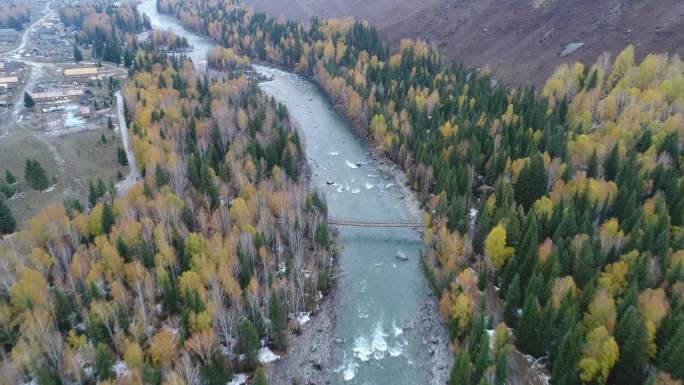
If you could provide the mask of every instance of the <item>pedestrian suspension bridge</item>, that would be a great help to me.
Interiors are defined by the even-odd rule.
[[[375,227],[398,228],[422,228],[423,224],[419,222],[373,222],[355,221],[343,219],[335,218],[328,218],[328,224],[338,226],[361,227]]]

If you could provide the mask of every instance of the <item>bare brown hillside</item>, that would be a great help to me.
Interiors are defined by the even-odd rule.
[[[531,83],[539,85],[551,74],[556,65],[563,61],[593,62],[599,54],[605,51],[613,53],[620,51],[628,44],[634,44],[640,57],[648,53],[670,52],[684,56],[684,0],[533,0],[542,3],[539,7],[529,0],[248,0],[255,8],[272,14],[305,20],[314,15],[326,17],[340,17],[351,16],[358,19],[366,19],[378,26],[384,37],[394,44],[407,37],[420,38],[436,43],[445,57],[459,60],[472,67],[480,67],[488,63],[497,76],[512,84]],[[585,43],[582,47],[570,54],[560,56],[570,43]]]

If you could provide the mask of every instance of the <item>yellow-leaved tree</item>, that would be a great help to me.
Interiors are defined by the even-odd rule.
[[[485,241],[485,253],[496,269],[501,268],[505,263],[514,253],[515,249],[507,245],[506,242],[507,235],[506,230],[503,225],[499,224],[493,228],[488,235]]]

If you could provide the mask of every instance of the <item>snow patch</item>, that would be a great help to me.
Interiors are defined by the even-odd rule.
[[[486,331],[488,335],[489,346],[490,350],[493,350],[495,341],[494,338],[495,334],[495,330],[493,329],[487,329]]]
[[[263,364],[265,364],[273,362],[279,359],[281,357],[271,351],[268,347],[264,346],[259,351],[259,362]]]
[[[232,380],[225,385],[241,385],[245,384],[248,378],[247,374],[239,373],[234,375]]]
[[[301,326],[309,322],[310,318],[310,313],[308,312],[299,312],[301,313],[297,313],[296,316],[297,323]]]
[[[571,54],[575,52],[584,46],[586,44],[583,42],[574,42],[567,44],[559,57],[563,57]]]

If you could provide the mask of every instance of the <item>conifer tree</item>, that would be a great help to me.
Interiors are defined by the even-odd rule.
[[[5,171],[5,180],[7,184],[12,185],[17,181],[14,175],[7,169]]]
[[[77,63],[82,61],[83,59],[83,57],[82,53],[79,48],[75,45],[74,44],[73,55],[74,61],[78,62]]]
[[[201,368],[202,376],[204,380],[203,385],[224,385],[231,380],[232,374],[228,365],[226,365],[225,358],[219,353],[213,353],[208,363]]]
[[[259,337],[256,329],[252,323],[247,319],[243,319],[239,325],[238,344],[238,352],[245,355],[246,363],[249,368],[255,368],[258,362],[257,356],[260,345]]]
[[[452,367],[448,384],[451,385],[471,385],[471,370],[470,357],[467,349],[461,349],[456,353],[455,357],[455,361],[453,367]]]
[[[553,385],[580,385],[580,381],[577,369],[577,364],[581,358],[582,352],[583,329],[581,323],[578,323],[568,330],[561,340],[556,355],[557,358],[553,361],[551,383]]]
[[[587,176],[591,178],[597,178],[598,176],[598,158],[596,150],[594,150],[589,160],[587,167]]]
[[[113,212],[111,205],[106,201],[103,206],[102,213],[102,229],[104,234],[109,234],[114,224],[116,219]]]
[[[46,190],[49,186],[49,181],[40,163],[36,160],[27,159],[25,165],[25,179],[29,186],[35,190],[41,191]]]
[[[522,352],[537,356],[543,354],[543,345],[538,332],[538,327],[541,320],[541,310],[537,298],[533,296],[527,296],[519,324],[516,330],[516,343],[518,347]]]
[[[31,95],[27,92],[24,92],[24,107],[28,109],[30,109],[34,107],[35,106],[35,102]]]
[[[0,235],[3,235],[13,233],[16,229],[16,221],[10,210],[1,198],[0,201]]]
[[[679,325],[677,332],[669,342],[664,347],[662,355],[662,369],[663,369],[678,379],[684,381],[684,365],[682,365],[682,357],[684,357],[684,325]]]
[[[644,380],[644,368],[646,363],[647,351],[646,329],[643,321],[635,306],[630,306],[620,318],[617,325],[614,336],[620,348],[620,353],[618,361],[613,369],[613,382],[617,384],[634,385],[641,385]]]
[[[619,162],[619,151],[617,143],[612,149],[608,155],[605,161],[604,166],[604,175],[606,180],[613,181],[616,179],[619,168],[620,167]]]
[[[263,368],[259,367],[255,372],[254,377],[252,381],[252,385],[269,385],[268,379],[266,377],[265,371]]]
[[[269,314],[271,321],[271,329],[273,344],[274,347],[279,350],[285,350],[287,347],[287,316],[285,307],[278,293],[271,295],[269,302]]]
[[[539,153],[537,152],[528,160],[521,170],[514,188],[516,201],[520,203],[527,211],[535,201],[546,194],[547,188],[547,174],[545,168],[543,159]]]
[[[107,345],[103,343],[98,343],[95,353],[95,371],[100,381],[104,381],[115,377],[115,373],[112,369],[113,362],[112,353],[110,349]]]

